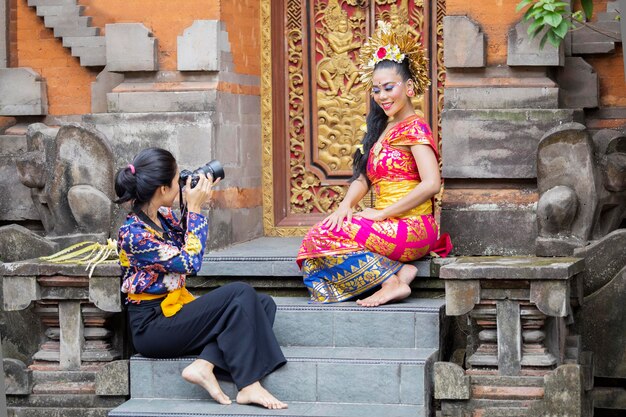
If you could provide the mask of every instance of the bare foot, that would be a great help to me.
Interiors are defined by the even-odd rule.
[[[417,269],[418,268],[413,265],[409,264],[405,264],[398,272],[396,275],[397,275],[400,280],[404,283],[408,285],[412,284],[411,283],[414,279],[417,273]]]
[[[270,393],[269,393],[258,381],[241,389],[238,394],[236,400],[240,404],[250,404],[252,403],[257,404],[269,409],[284,409],[289,408],[287,404],[282,402],[277,399]]]
[[[195,361],[184,369],[181,376],[187,381],[191,383],[196,384],[204,388],[214,400],[221,404],[226,405],[233,403],[225,394],[220,387],[218,382],[213,372],[214,366],[212,363],[202,359],[196,359]]]
[[[411,292],[410,287],[399,279],[395,274],[382,284],[381,289],[363,300],[357,300],[358,305],[366,307],[375,307],[393,301],[398,301],[409,296]]]

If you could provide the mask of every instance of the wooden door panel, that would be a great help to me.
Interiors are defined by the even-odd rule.
[[[344,196],[351,173],[352,155],[362,137],[369,96],[359,78],[357,57],[360,46],[371,33],[377,20],[391,21],[400,30],[409,32],[418,37],[430,54],[432,86],[425,96],[416,98],[415,105],[433,125],[437,127],[443,76],[441,47],[441,25],[443,1],[402,0],[262,0],[263,71],[262,78],[264,225],[266,235],[286,236],[303,234],[308,227],[335,209]]]

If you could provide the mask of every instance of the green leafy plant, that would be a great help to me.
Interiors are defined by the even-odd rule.
[[[516,12],[519,12],[528,6],[522,20],[531,22],[528,28],[528,33],[532,40],[541,33],[545,33],[540,42],[540,48],[544,47],[546,41],[558,48],[560,44],[569,30],[574,28],[574,22],[584,22],[585,19],[590,19],[593,12],[593,4],[592,0],[581,0],[582,10],[572,12],[568,3],[558,0],[521,0],[516,7]]]

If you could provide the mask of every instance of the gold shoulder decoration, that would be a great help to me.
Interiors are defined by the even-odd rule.
[[[372,88],[372,78],[375,65],[379,62],[385,60],[391,60],[400,63],[405,59],[409,59],[409,66],[413,81],[415,82],[417,90],[417,94],[423,94],[430,84],[428,65],[428,59],[421,44],[410,32],[402,31],[397,28],[393,27],[391,23],[378,20],[378,26],[374,33],[361,48],[359,56],[361,75],[361,81],[366,84],[367,88]]]

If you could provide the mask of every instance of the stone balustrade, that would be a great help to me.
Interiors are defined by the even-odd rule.
[[[463,257],[446,261],[439,270],[439,277],[445,281],[446,314],[450,316],[467,316],[470,331],[468,335],[464,369],[453,363],[441,362],[435,363],[435,398],[442,400],[442,416],[465,416],[487,408],[498,407],[515,416],[535,416],[550,410],[554,416],[590,416],[591,404],[584,392],[591,390],[590,354],[580,352],[580,338],[569,330],[573,317],[572,310],[582,303],[582,274],[585,260],[578,258],[495,257]]]
[[[115,264],[102,264],[89,279],[85,266],[43,263],[36,260],[0,264],[0,274],[2,278],[3,310],[9,312],[28,310],[40,321],[25,332],[41,332],[39,349],[29,359],[31,363],[25,364],[13,358],[4,358],[4,366],[8,384],[7,389],[9,406],[16,407],[25,401],[29,403],[37,402],[42,408],[51,407],[81,408],[80,403],[74,396],[91,397],[90,404],[84,411],[90,416],[106,415],[104,410],[109,409],[122,402],[128,394],[128,360],[121,360],[126,343],[125,325],[120,325],[122,307],[119,286],[119,266]],[[50,393],[58,397],[53,402],[50,397]]]

